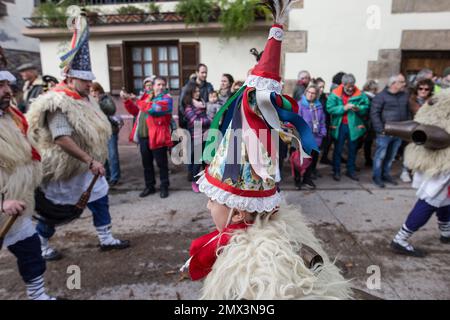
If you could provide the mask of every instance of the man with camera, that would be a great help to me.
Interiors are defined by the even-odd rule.
[[[348,144],[347,175],[351,180],[360,181],[356,174],[356,159],[358,140],[365,134],[367,130],[364,124],[363,117],[367,114],[369,107],[369,98],[360,90],[355,86],[356,80],[352,74],[345,74],[342,79],[342,84],[332,91],[327,102],[327,110],[331,117],[331,124],[330,128],[332,137],[335,141],[335,147],[333,157],[333,179],[340,182],[341,176],[341,160],[343,148],[346,140]]]

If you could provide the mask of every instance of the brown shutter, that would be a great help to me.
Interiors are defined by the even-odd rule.
[[[2,16],[6,16],[7,14],[7,9],[6,4],[5,4],[0,1],[0,17]]]
[[[181,59],[181,82],[182,80],[181,88],[188,81],[191,74],[196,72],[197,67],[200,62],[199,42],[188,42],[186,43],[180,43]]]
[[[110,86],[111,94],[115,95],[119,95],[120,92],[125,85],[124,71],[123,48],[122,43],[117,45],[107,45],[109,70]]]

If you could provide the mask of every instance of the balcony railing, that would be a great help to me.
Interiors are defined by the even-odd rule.
[[[174,12],[165,12],[161,13],[130,14],[89,14],[87,17],[89,26],[127,25],[140,24],[157,24],[180,23],[184,23],[184,17]],[[32,17],[28,18],[24,18],[30,29],[37,28],[66,28],[67,22],[67,18],[65,17],[52,18],[44,17]],[[219,12],[212,12],[209,18],[209,22],[218,22]],[[260,16],[255,19],[259,21],[265,20],[265,16]]]
[[[136,4],[152,2],[172,2],[177,0],[80,0],[80,4],[85,5],[105,5],[126,4]],[[44,0],[46,1],[41,0],[40,2],[43,3],[48,2],[57,3],[61,1],[59,0]]]
[[[110,14],[88,15],[87,17],[89,26],[121,25],[138,24],[170,23],[182,23],[184,20],[182,16],[172,12],[166,12],[164,13],[129,14]],[[61,28],[66,27],[67,18],[63,17],[54,18],[40,17],[23,18],[28,23],[28,28]]]

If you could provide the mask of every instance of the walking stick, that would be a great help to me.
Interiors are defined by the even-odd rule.
[[[15,215],[8,218],[5,224],[1,227],[0,232],[0,250],[2,249],[3,245],[4,239],[6,235],[9,231],[17,219],[19,215]]]
[[[90,198],[93,188],[99,177],[99,175],[95,175],[88,188],[81,196],[76,206],[77,209],[83,211],[86,207]]]
[[[6,235],[9,231],[17,219],[18,217],[18,215],[14,215],[16,216],[9,216],[6,222],[0,229],[0,250],[2,249],[3,245],[4,239]],[[1,207],[3,210],[4,196],[5,196],[3,192],[1,195]]]

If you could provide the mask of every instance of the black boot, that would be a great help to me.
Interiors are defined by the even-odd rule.
[[[169,192],[168,187],[161,187],[160,194],[160,198],[163,199],[168,198],[169,196]]]
[[[143,192],[142,191],[140,195],[139,196],[139,197],[144,198],[148,196],[156,193],[156,191],[154,187],[147,187]]]
[[[296,171],[295,172],[295,178],[294,176],[295,182],[295,187],[298,189],[296,190],[301,190],[301,178],[300,174]]]

